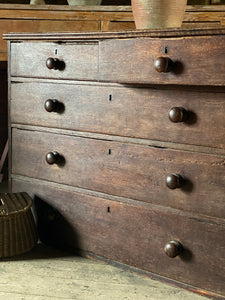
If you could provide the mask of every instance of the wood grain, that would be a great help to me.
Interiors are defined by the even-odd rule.
[[[123,83],[164,84],[202,85],[223,85],[225,80],[225,65],[221,57],[223,57],[225,37],[221,35],[204,38],[191,38],[151,39],[144,39],[114,40],[102,41],[100,44],[100,80]],[[174,62],[174,66],[171,72],[167,73],[158,73],[154,67],[154,63],[158,57],[168,57]],[[167,47],[167,52],[165,55],[165,47]]]
[[[206,295],[224,297],[225,262],[224,249],[225,218],[224,199],[225,190],[224,103],[225,82],[224,47],[225,28],[218,27],[206,28],[186,28],[166,30],[146,31],[134,30],[115,32],[18,33],[8,34],[4,37],[10,40],[9,97],[12,106],[10,110],[13,123],[10,123],[10,177],[13,181],[12,190],[28,191],[37,201],[38,224],[42,239],[57,246],[58,242],[69,248],[75,248],[146,271],[189,285],[189,289],[195,288],[202,294],[202,289],[207,289]],[[184,251],[172,260],[162,250],[171,241],[170,245],[182,245]],[[48,70],[44,64],[49,56],[65,62],[64,70]],[[48,68],[59,67],[58,62],[50,58]],[[171,256],[180,252],[174,251]]]
[[[22,5],[16,4],[12,5],[6,4],[0,4],[0,34],[11,32],[42,32],[51,31],[55,32],[60,31],[88,31],[92,30],[106,31],[129,30],[135,28],[131,6],[115,6],[104,5],[91,7],[85,6],[45,5],[41,6]],[[225,5],[195,6],[188,5],[184,16],[183,27],[196,27],[222,25],[225,23]],[[0,49],[0,60],[5,61],[7,60],[7,44],[5,40],[1,38]]]
[[[223,52],[224,37],[222,35],[209,38],[195,38],[191,39],[187,38],[162,40],[158,39],[135,39],[110,41],[103,41],[100,43],[99,66],[98,65],[98,44],[93,44],[92,48],[84,43],[73,45],[62,45],[29,43],[13,43],[11,51],[12,55],[11,66],[11,76],[35,76],[37,77],[77,79],[82,80],[87,79],[116,82],[120,83],[165,84],[208,85],[222,85],[225,79],[225,66],[221,59]],[[163,56],[167,56],[175,63],[172,71],[168,73],[159,73],[155,70],[154,63],[157,58]],[[45,65],[46,59],[49,57],[56,57],[65,62],[65,69],[61,71],[52,70],[48,70]],[[56,48],[58,52],[56,56],[54,52]],[[166,46],[168,54],[164,53]],[[215,55],[210,55],[212,51]],[[204,50],[204,56],[201,55]]]
[[[225,112],[224,93],[206,92],[202,92],[149,88],[144,88],[116,86],[105,84],[101,85],[97,83],[91,85],[76,83],[68,85],[63,82],[59,83],[27,82],[22,83],[18,82],[14,82],[11,86],[11,121],[14,123],[20,123],[40,126],[92,132],[147,139],[213,147],[225,149],[225,121],[224,116]],[[168,113],[172,107],[182,107],[186,110],[188,115],[185,122],[173,123],[169,120]],[[44,104],[47,99],[56,99],[63,106],[62,111],[49,113],[44,108]]]
[[[92,20],[65,20],[67,19],[59,20],[50,20],[52,21],[47,20],[30,19],[32,20],[26,19],[0,19],[0,35],[10,32],[45,32],[46,30],[51,31],[92,31],[90,30],[96,31],[100,30],[101,26],[100,22]],[[5,40],[3,40],[0,47],[0,53],[7,53],[7,44]],[[1,16],[1,10],[0,13]]]
[[[48,44],[42,43],[15,43],[11,45],[11,76],[15,76],[36,77],[59,78],[86,79],[92,79],[98,77],[98,44],[94,42],[85,44],[78,43],[67,45],[52,43]],[[49,70],[46,66],[46,60],[50,57],[57,58],[65,64],[64,70]]]
[[[108,141],[104,141],[52,134],[43,132],[24,131],[14,128],[12,138],[12,173],[74,186],[104,193],[172,207],[218,217],[224,218],[224,212],[223,198],[225,191],[224,181],[225,177],[224,169],[225,161],[223,156],[217,156],[165,149],[156,149],[151,147]],[[166,176],[175,173],[179,174],[186,180],[180,189],[170,190],[166,185]],[[61,165],[48,165],[46,161],[46,154],[52,151],[56,151],[64,157],[65,164]]]
[[[224,240],[225,228],[224,224],[218,225],[209,219],[183,213],[178,211],[156,206],[133,203],[132,205],[77,193],[64,190],[59,186],[51,187],[46,182],[30,181],[24,181],[13,179],[13,191],[26,190],[36,200],[38,216],[43,240],[49,242],[53,241],[58,245],[63,243],[71,247],[88,251],[104,257],[146,270],[187,283],[199,288],[204,285],[207,290],[221,294],[225,292],[224,287],[225,274],[224,269],[225,258],[224,253]],[[166,243],[173,239],[180,241],[184,248],[182,255],[172,259],[166,256],[163,249]],[[207,273],[206,270],[206,259],[207,261]]]

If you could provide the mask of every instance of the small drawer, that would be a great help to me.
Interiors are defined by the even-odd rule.
[[[225,212],[224,198],[225,190],[224,182],[225,178],[225,157],[167,149],[158,149],[146,146],[76,137],[36,131],[22,130],[14,128],[12,134],[12,173],[74,186],[104,193],[162,205],[195,212],[212,216],[224,218]]]
[[[186,214],[180,211],[141,203],[129,203],[118,202],[66,190],[61,186],[31,179],[25,180],[14,178],[12,184],[14,192],[26,190],[36,201],[39,222],[42,226],[40,234],[41,239],[48,243],[57,243],[65,246],[87,251],[97,255],[148,271],[191,285],[199,289],[203,289],[220,294],[225,295],[225,274],[224,270],[225,260],[225,225],[221,220],[219,225],[214,219],[200,218],[194,215]],[[167,251],[168,255],[178,255],[172,258],[165,253],[165,246],[170,247],[170,241],[175,241],[174,251]]]
[[[72,43],[66,44],[37,42],[24,42],[22,43],[11,43],[11,63],[10,68],[11,76],[17,76],[46,78],[65,79],[76,79],[83,80],[92,79],[90,80],[98,79],[98,43]]]
[[[160,90],[148,88],[120,87],[102,85],[60,84],[37,82],[31,82],[17,83],[13,82],[11,85],[11,122],[16,123],[83,131],[155,140],[195,145],[214,147],[225,149],[225,100],[225,94],[175,90]]]
[[[159,39],[160,38],[104,40],[100,44],[100,80],[123,83],[154,84],[169,84],[192,85],[223,85],[225,81],[225,69],[224,52],[225,36],[217,36],[207,37],[202,36],[198,37],[169,38]]]

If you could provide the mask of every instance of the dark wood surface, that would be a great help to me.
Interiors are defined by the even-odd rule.
[[[205,38],[203,36],[201,39],[197,38],[158,39],[144,40],[139,39],[131,40],[104,41],[100,43],[100,80],[105,81],[128,83],[163,84],[207,85],[223,85],[225,78],[225,62],[220,58],[223,56],[225,39],[225,36],[214,36]],[[159,73],[155,68],[155,62],[159,57],[172,59],[173,65],[168,72],[166,71]]]
[[[104,31],[127,30],[135,30],[131,6],[116,6],[119,4],[111,6],[107,5],[103,2],[101,6],[79,6],[57,5],[38,5],[40,6],[17,4],[0,4],[0,60],[5,64],[7,60],[7,41],[2,39],[2,35],[11,32],[31,32],[62,31],[66,32],[71,31]],[[183,28],[196,27],[222,25],[225,23],[224,10],[225,12],[225,6],[221,5],[200,6],[195,6],[187,5],[183,23]],[[1,101],[2,105],[0,109],[2,122],[1,127],[2,145],[7,138],[7,134],[5,130],[5,120],[7,117],[7,109],[6,107],[7,97],[4,85],[5,81],[1,86]],[[1,68],[1,77],[7,76],[5,67]],[[4,146],[0,145],[0,154]]]
[[[62,244],[127,264],[192,286],[197,290],[205,290],[225,297],[224,282],[225,272],[224,239],[225,228],[224,207],[225,152],[224,145],[224,94],[225,90],[224,65],[224,40],[225,28],[217,28],[164,30],[160,31],[138,31],[95,33],[86,32],[82,33],[11,34],[4,37],[11,39],[10,68],[10,132],[10,177],[13,181],[12,191],[26,191],[35,199],[42,240],[58,245]],[[178,73],[163,73],[174,64],[170,62],[179,61],[182,67]],[[64,69],[58,70],[60,61],[64,62]]]
[[[12,56],[11,63],[11,76],[40,77],[50,78],[79,79],[85,80],[89,79],[97,79],[98,75],[98,44],[94,42],[85,44],[65,45],[58,45],[53,43],[49,44],[41,43],[42,44],[33,43],[29,44],[25,43],[18,43],[12,44],[11,49]],[[57,58],[62,63],[62,67],[58,69],[49,69],[46,65],[46,61],[50,58]]]
[[[221,294],[225,294],[224,283],[225,277],[224,268],[225,226],[224,222],[217,224],[213,221],[196,215],[186,214],[180,211],[158,206],[147,206],[138,202],[124,203],[70,191],[41,181],[14,179],[13,184],[13,191],[26,190],[33,196],[39,209],[38,216],[43,239],[50,243],[65,243],[72,248],[76,247],[104,257],[159,274],[179,281],[188,283],[198,288],[204,288]],[[182,254],[174,258],[168,258],[163,249],[170,240],[178,240],[184,248]]]
[[[0,4],[0,35],[10,32],[44,32],[51,31],[55,32],[60,31],[103,31],[126,30],[136,29],[135,28],[131,6],[118,6],[115,2],[113,6],[106,5],[102,2],[103,5],[95,6],[78,6],[74,5],[70,6],[66,5],[38,5]],[[187,5],[186,12],[184,16],[183,27],[201,27],[219,25],[223,25],[225,22],[225,5],[212,5],[208,6],[198,5]],[[6,41],[0,38],[0,60],[7,61],[7,46]]]
[[[109,141],[104,141],[52,134],[45,132],[35,132],[27,130],[13,129],[12,142],[13,151],[12,156],[12,173],[74,186],[105,193],[182,209],[218,217],[224,217],[223,197],[225,193],[224,178],[224,156],[217,156],[166,149],[158,149],[150,147]],[[183,177],[184,181],[180,188],[171,191],[166,185],[166,176],[177,173]],[[46,163],[46,155],[55,151],[64,158],[62,162],[51,164]]]
[[[32,32],[15,32],[4,34],[3,37],[5,40],[16,41],[21,41],[19,40],[28,41],[43,41],[47,42],[56,41],[60,42],[63,41],[70,41],[70,42],[82,40],[94,40],[121,39],[128,39],[128,38],[132,40],[138,38],[160,38],[193,37],[198,36],[198,37],[224,35],[225,31],[225,26],[215,26],[211,27],[177,28],[162,29],[150,30],[131,30],[123,31],[91,32],[49,32],[42,33],[40,32],[36,33]]]
[[[19,79],[13,78],[14,82],[11,87],[11,121],[14,123],[34,125],[48,127],[69,129],[140,138],[186,144],[220,148],[225,150],[225,121],[224,117],[225,111],[224,92],[219,93],[202,91],[184,90],[172,90],[168,88],[163,91],[160,87],[148,88],[126,87],[96,83],[91,85],[81,84],[76,83],[68,85],[63,82],[53,83],[48,83],[43,81],[31,81]],[[183,107],[187,112],[187,116],[184,121],[175,123],[170,121],[169,116],[169,111],[175,107]],[[49,99],[56,99],[59,103],[59,111],[48,113],[45,108],[45,102]]]
[[[89,79],[121,83],[138,84],[142,83],[147,84],[213,85],[217,85],[221,86],[225,80],[225,64],[221,58],[223,57],[225,39],[223,35],[218,36],[195,38],[153,39],[138,39],[101,41],[99,45],[94,43],[84,45],[59,45],[43,43],[18,43],[12,44],[11,49],[12,56],[11,65],[11,76],[19,76],[65,79],[71,79],[84,80]],[[155,63],[159,57],[166,59],[169,58],[173,64],[170,70],[162,72],[157,71],[155,67]],[[49,69],[46,65],[46,61],[50,58],[57,59],[62,65],[62,67]],[[204,55],[202,55],[202,49],[204,49]]]

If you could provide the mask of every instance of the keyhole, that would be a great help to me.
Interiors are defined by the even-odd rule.
[[[112,101],[112,95],[110,93],[109,97],[109,101]]]
[[[58,53],[57,49],[55,49],[55,55],[59,54]]]
[[[109,149],[108,152],[109,155],[111,155],[111,149]]]
[[[110,213],[110,207],[107,207],[107,212]]]
[[[168,54],[169,51],[168,46],[165,46],[164,50],[164,54]]]

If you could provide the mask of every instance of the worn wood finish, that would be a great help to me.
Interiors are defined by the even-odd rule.
[[[223,85],[225,78],[225,63],[221,58],[224,52],[225,36],[211,36],[213,37],[192,38],[162,39],[164,40],[154,39],[145,41],[136,39],[132,40],[103,41],[100,45],[100,80],[107,81],[125,83],[166,84],[204,85]],[[159,56],[171,59],[174,64],[170,70],[159,73],[155,68],[155,62]],[[204,48],[204,55],[201,54]]]
[[[132,11],[130,6],[97,6],[93,7],[83,6],[46,5],[42,6],[0,4],[0,35],[10,32],[42,32],[51,31],[55,32],[60,31],[81,31],[100,30],[104,31],[115,30],[126,30],[135,29]],[[185,16],[184,15],[183,27],[190,27],[196,26],[200,27],[204,26],[223,25],[225,22],[225,5],[219,5],[202,6],[194,5],[196,6],[187,5]],[[7,60],[7,46],[6,41],[0,39],[0,60]]]
[[[141,39],[119,40],[113,41],[111,40],[101,41],[100,45],[92,43],[92,47],[88,44],[72,45],[61,45],[37,43],[14,43],[11,47],[12,58],[11,63],[11,72],[12,76],[20,76],[31,77],[35,76],[40,77],[63,79],[74,79],[83,80],[88,79],[124,83],[165,84],[208,85],[222,85],[225,80],[225,64],[221,58],[224,52],[224,46],[225,38],[221,35],[208,38],[205,37],[188,39],[190,38],[165,39],[162,41],[158,39]],[[170,69],[162,71],[156,69],[155,63],[159,57],[169,58],[172,65]],[[49,70],[46,66],[46,60],[50,57],[58,59],[64,64],[58,71],[53,69]],[[204,56],[201,54],[204,47]]]
[[[23,131],[19,129],[13,129],[12,140],[12,148],[17,149],[12,152],[12,174],[18,174],[40,179],[57,182],[105,193],[182,209],[218,217],[224,217],[223,197],[225,193],[224,178],[224,167],[225,161],[223,156],[213,156],[196,153],[191,153],[165,149],[157,149],[149,147],[108,141],[102,141],[52,134],[41,132]],[[174,173],[180,174],[184,181],[180,188],[171,191],[166,185],[167,176]],[[62,163],[57,157],[53,157],[53,150],[63,157]],[[49,160],[45,157],[49,153]]]
[[[11,76],[40,77],[56,78],[58,79],[62,78],[73,79],[88,79],[97,78],[98,74],[98,44],[93,42],[85,44],[63,45],[38,43],[27,44],[25,43],[16,43],[11,46],[12,59],[11,60]],[[55,58],[62,62],[62,66],[58,69],[49,69],[46,65],[47,58]]]
[[[225,153],[224,144],[224,95],[225,91],[224,64],[224,45],[225,27],[161,30],[152,31],[90,32],[7,34],[4,38],[9,39],[10,61],[10,133],[10,178],[13,182],[12,191],[21,190],[27,191],[36,199],[44,200],[43,206],[36,206],[36,210],[41,219],[42,232],[51,229],[42,239],[55,245],[62,244],[127,264],[191,286],[201,293],[206,289],[210,297],[224,298],[225,259],[224,254],[224,231],[225,227],[224,208]],[[171,73],[174,59],[183,63],[183,68],[177,74]],[[65,64],[64,70],[58,70],[61,58]],[[49,209],[48,204],[59,210],[59,214]],[[63,235],[57,235],[63,229]]]
[[[196,145],[217,147],[225,150],[225,121],[224,117],[225,111],[224,93],[206,92],[176,90],[151,88],[123,87],[114,85],[100,84],[86,85],[83,81],[83,84],[65,84],[63,81],[56,84],[42,81],[26,81],[20,84],[20,80],[11,84],[11,121],[14,123],[20,123],[40,126],[87,131],[123,136],[134,137]],[[187,113],[186,120],[175,123],[170,121],[169,117],[169,113],[173,107],[183,107]],[[49,113],[44,107],[45,103],[48,99],[56,99],[59,103],[59,111]]]
[[[224,252],[225,242],[223,238],[225,231],[225,223],[217,224],[207,219],[197,217],[164,207],[150,206],[135,202],[130,204],[87,195],[62,189],[44,182],[13,179],[13,190],[27,190],[38,203],[41,208],[39,217],[43,236],[48,242],[54,237],[52,242],[64,240],[70,246],[75,247],[130,265],[187,283],[199,288],[203,286],[207,289],[221,294],[225,292],[224,285],[225,276],[224,269],[225,256]],[[184,249],[181,255],[173,259],[169,258],[164,252],[165,245],[173,239],[178,240],[182,245]],[[39,199],[50,205],[42,204]],[[217,246],[211,242],[217,240]],[[206,273],[206,261],[207,257],[207,269]],[[65,233],[70,233],[68,237]]]
[[[69,31],[73,30],[80,31],[108,31],[135,29],[131,7],[129,6],[102,6],[88,7],[47,5],[41,6],[11,4],[0,4],[0,61],[6,62],[8,58],[7,55],[7,45],[6,40],[2,39],[2,35],[9,32],[24,32]],[[225,23],[225,6],[212,6],[187,6],[186,12],[184,19],[183,26],[188,27],[194,24],[199,27],[206,26],[221,25]],[[7,97],[5,87],[5,82],[2,78],[7,76],[5,67],[0,66],[1,72],[1,89],[0,93],[2,98],[0,112],[0,119],[2,122],[0,127],[2,139],[0,143],[0,153],[2,153],[7,136],[5,127],[7,115],[6,101]]]
[[[95,30],[97,31],[101,29],[99,22],[94,21],[74,20],[75,21],[65,20],[61,21],[61,20],[33,20],[34,19],[29,20],[23,19],[25,20],[17,19],[0,19],[0,34],[11,32],[17,32],[18,30],[22,32],[45,32],[46,30],[51,31],[88,31]],[[2,60],[5,54],[7,57],[7,45],[4,40],[4,42],[1,47],[1,53]]]

